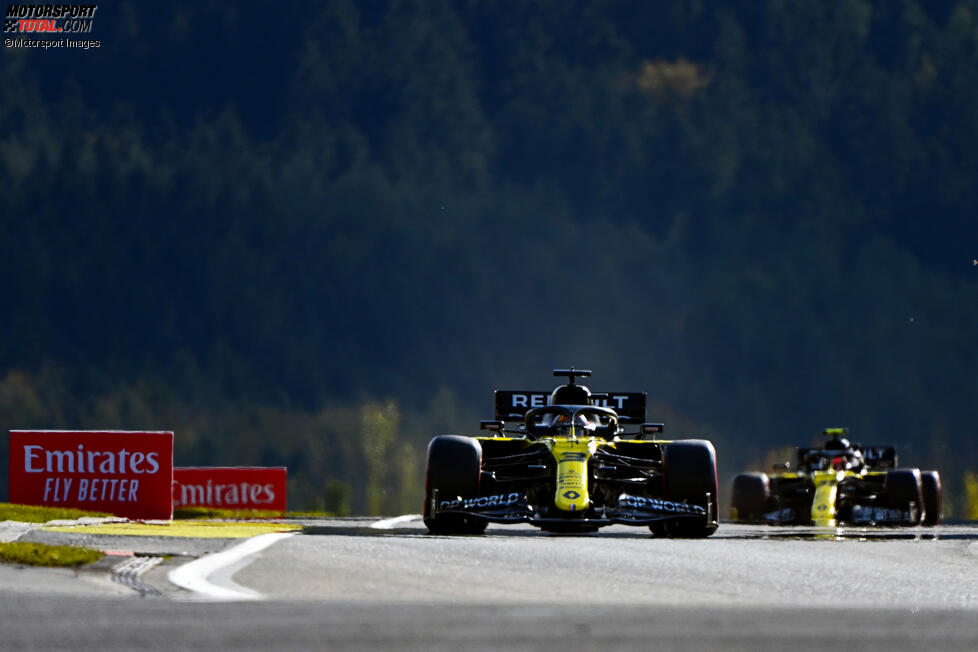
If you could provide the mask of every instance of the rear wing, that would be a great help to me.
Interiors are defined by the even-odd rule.
[[[538,391],[498,390],[495,393],[495,419],[503,421],[523,421],[527,410],[546,406],[551,393]],[[646,419],[646,393],[622,392],[610,392],[591,394],[591,405],[610,408],[618,414],[620,423],[643,423]]]
[[[895,447],[889,446],[871,446],[865,447],[858,445],[853,445],[853,449],[858,450],[862,452],[866,465],[873,469],[889,469],[896,468],[897,464],[897,456]],[[820,454],[833,453],[837,451],[827,451],[821,448],[797,447],[797,466],[800,468],[804,466],[805,460],[809,454]]]
[[[897,467],[897,456],[895,447],[889,446],[871,446],[867,447],[860,447],[868,466],[872,468],[883,469],[892,469]]]
[[[804,447],[796,447],[796,460],[795,464],[797,468],[801,469],[806,466],[806,461],[809,455],[824,452],[824,449],[820,448]]]

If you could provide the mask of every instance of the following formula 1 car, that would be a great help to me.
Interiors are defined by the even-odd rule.
[[[885,446],[864,446],[849,441],[847,428],[829,428],[823,431],[829,438],[823,448],[796,448],[796,470],[790,470],[790,463],[776,465],[777,473],[741,473],[734,478],[731,509],[733,521],[789,525],[813,525],[823,527],[842,525],[936,525],[941,521],[942,495],[940,476],[937,471],[922,471],[916,468],[897,468],[897,456],[894,448]]]
[[[431,440],[427,453],[424,523],[432,534],[479,534],[491,523],[527,523],[553,533],[593,532],[603,526],[615,524],[646,526],[657,536],[684,537],[709,537],[718,527],[716,454],[711,442],[704,440],[665,441],[655,437],[664,431],[662,423],[646,423],[646,394],[630,392],[593,393],[575,379],[590,376],[590,370],[554,369],[554,375],[569,380],[552,391],[495,391],[495,419],[481,422],[481,428],[492,434],[485,436],[441,435]],[[638,430],[626,433],[625,425],[636,425]]]

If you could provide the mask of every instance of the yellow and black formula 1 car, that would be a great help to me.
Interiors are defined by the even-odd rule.
[[[556,369],[553,375],[567,377],[569,382],[549,392],[525,391],[495,391],[495,419],[480,423],[487,436],[444,435],[433,438],[428,446],[424,521],[430,532],[441,534],[474,534],[484,531],[488,523],[530,523],[546,531],[568,533],[591,532],[610,524],[648,526],[656,536],[705,537],[716,531],[718,520],[716,457],[712,443],[705,440],[664,441],[655,437],[664,430],[662,423],[645,423],[646,394],[625,392],[595,394],[575,379],[590,376],[590,370]],[[638,426],[634,432],[624,431],[627,424]]]
[[[940,522],[942,497],[940,476],[937,471],[921,471],[916,468],[897,468],[897,457],[894,447],[879,446],[865,447],[849,441],[847,428],[828,428],[824,432],[829,438],[823,448],[796,448],[796,470],[790,470],[790,462],[776,465],[777,473],[741,473],[734,478],[731,510],[733,520],[776,525],[810,525],[832,527],[839,525],[935,525]]]

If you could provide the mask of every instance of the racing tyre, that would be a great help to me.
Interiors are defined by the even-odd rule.
[[[887,472],[885,480],[885,488],[888,507],[891,509],[910,512],[912,516],[911,503],[916,509],[916,518],[911,518],[908,524],[915,525],[919,523],[921,515],[925,508],[922,500],[921,477],[920,470],[915,469],[898,469]]]
[[[433,491],[437,489],[440,499],[460,497],[465,498],[478,496],[481,471],[482,449],[478,440],[468,437],[452,435],[442,435],[431,440],[428,447],[426,473],[426,485],[423,521],[430,532],[434,534],[479,534],[485,530],[488,523],[484,520],[456,514],[432,514]]]
[[[699,505],[707,510],[707,517],[701,520],[685,519],[665,523],[666,532],[670,537],[691,538],[701,538],[710,536],[716,531],[718,524],[718,509],[716,455],[713,444],[706,440],[684,440],[663,445],[664,498],[668,500],[678,502],[686,501],[691,504]]]
[[[763,515],[767,512],[767,508],[770,497],[770,480],[766,473],[743,473],[735,476],[733,483],[731,504],[734,520],[745,522],[759,522],[763,520]]]
[[[937,525],[941,522],[942,514],[942,489],[940,477],[938,471],[926,471],[921,473],[921,484],[923,505],[924,513],[922,519],[922,525],[929,526],[933,526]]]

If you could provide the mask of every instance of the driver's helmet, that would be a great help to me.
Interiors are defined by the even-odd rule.
[[[862,454],[857,448],[853,448],[851,443],[847,438],[841,437],[834,437],[825,443],[825,450],[833,452],[835,456],[831,459],[831,466],[837,470],[851,468],[857,469],[862,467],[864,463]]]
[[[593,431],[598,424],[583,414],[577,414],[572,417],[569,415],[558,415],[550,425],[557,430],[559,434],[569,434],[571,429],[572,424],[575,430],[575,435],[581,435],[588,431]]]
[[[554,389],[549,399],[548,405],[590,405],[590,400],[591,392],[586,386],[569,384],[560,386]]]
[[[825,446],[825,450],[836,450],[843,451],[851,449],[851,444],[847,438],[834,438],[826,442]]]

